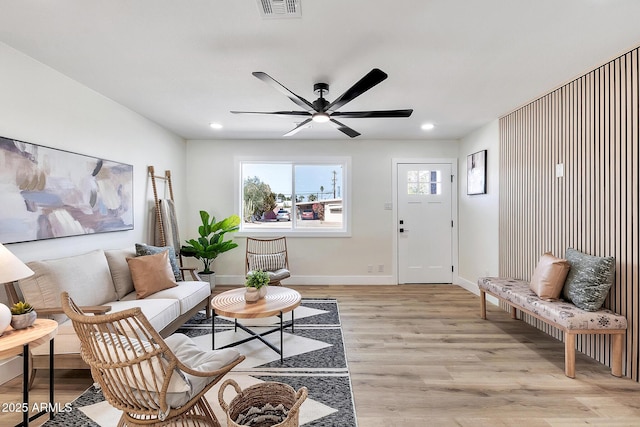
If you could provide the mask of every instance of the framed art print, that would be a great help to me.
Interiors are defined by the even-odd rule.
[[[0,243],[13,243],[133,229],[133,166],[126,164],[6,138],[0,137],[0,225]]]
[[[467,194],[469,195],[486,194],[487,190],[486,183],[486,162],[487,150],[483,150],[467,156]]]

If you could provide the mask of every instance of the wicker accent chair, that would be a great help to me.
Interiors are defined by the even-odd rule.
[[[245,358],[235,350],[229,349],[210,351],[201,351],[191,339],[182,334],[174,334],[164,340],[154,329],[138,307],[103,315],[86,315],[64,291],[61,297],[63,310],[70,319],[81,342],[81,356],[91,369],[92,377],[102,389],[105,399],[114,407],[123,411],[118,426],[220,426],[204,394],[228,372]]]
[[[270,239],[258,239],[248,237],[246,243],[246,252],[245,271],[247,276],[255,270],[262,270],[267,272],[270,278],[269,285],[281,285],[281,281],[290,277],[286,238],[281,237]]]

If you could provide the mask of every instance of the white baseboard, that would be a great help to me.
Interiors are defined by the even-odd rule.
[[[458,276],[456,279],[456,284],[461,287],[476,295],[480,295],[479,289],[477,284],[468,280]],[[500,301],[496,298],[491,295],[486,294],[486,301],[494,305],[498,306]]]
[[[391,276],[372,275],[352,276],[313,276],[295,275],[283,281],[283,285],[291,284],[292,285],[397,285],[396,280]],[[245,281],[245,276],[235,275],[216,275],[216,285],[242,285]]]
[[[22,357],[15,357],[13,358],[0,361],[0,384],[3,384],[18,376],[22,373],[23,366],[23,361]]]

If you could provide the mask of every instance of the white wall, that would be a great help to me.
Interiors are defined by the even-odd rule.
[[[499,124],[496,120],[464,138],[460,141],[459,164],[460,177],[459,182],[459,201],[458,205],[459,223],[459,257],[458,284],[474,293],[478,294],[476,282],[479,277],[485,276],[498,275],[499,260]],[[466,161],[468,154],[487,149],[487,194],[481,195],[467,195],[466,170]]]
[[[169,168],[175,176],[175,192],[181,196],[182,204],[178,206],[178,217],[183,218],[184,192],[185,141],[152,122],[13,49],[0,42],[0,136],[130,164],[134,165],[134,230],[6,245],[22,261],[63,257],[100,248],[119,248],[146,241],[150,235],[147,217],[149,202],[153,197],[147,177],[147,165],[154,165],[160,173]],[[17,358],[0,362],[0,384],[21,372],[21,362]],[[4,288],[0,289],[0,302],[7,302]]]
[[[23,261],[61,257],[81,253],[98,248],[117,248],[148,240],[148,203],[153,197],[147,177],[147,165],[154,165],[161,174],[166,169],[171,169],[174,176],[178,203],[186,201],[184,180],[186,144],[182,139],[141,116],[0,42],[0,136],[130,164],[134,165],[134,230],[6,245],[10,250]],[[181,205],[178,218],[184,217]]]
[[[392,201],[392,158],[458,158],[458,141],[376,141],[355,139],[335,141],[304,141],[300,140],[274,141],[231,141],[191,140],[187,142],[188,221],[187,228],[181,229],[182,239],[197,237],[197,227],[200,223],[198,210],[207,210],[219,219],[238,212],[238,208],[234,204],[234,157],[239,156],[351,156],[352,162],[352,229],[351,237],[337,238],[324,238],[294,237],[288,238],[290,264],[293,277],[287,282],[293,284],[396,284],[396,277],[392,276],[392,246],[396,228],[393,222],[393,211],[384,209],[384,204]],[[221,255],[214,263],[218,283],[242,283],[244,279],[245,238],[235,237],[241,247]],[[367,273],[367,265],[375,266],[373,273]],[[379,274],[377,265],[383,265],[384,271]]]

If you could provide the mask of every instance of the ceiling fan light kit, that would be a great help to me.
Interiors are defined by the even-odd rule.
[[[386,79],[388,75],[379,69],[374,68],[345,92],[331,103],[324,96],[329,93],[329,85],[325,83],[314,83],[314,93],[319,96],[313,103],[294,93],[264,72],[253,72],[252,74],[257,78],[268,84],[286,96],[305,111],[283,111],[267,112],[245,111],[230,111],[235,114],[263,114],[270,115],[308,117],[300,123],[294,128],[283,136],[290,136],[307,127],[309,122],[322,123],[329,122],[340,131],[351,138],[358,137],[359,133],[335,119],[335,117],[346,118],[401,118],[410,117],[413,109],[368,111],[346,112],[336,111],[340,108]]]

